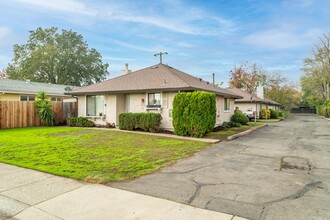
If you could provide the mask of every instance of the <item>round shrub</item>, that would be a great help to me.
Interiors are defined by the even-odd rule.
[[[241,124],[236,122],[230,121],[228,122],[224,121],[222,125],[222,127],[227,128],[236,127],[240,127],[241,125]]]
[[[278,117],[283,117],[283,113],[282,112],[278,112]]]
[[[264,119],[269,119],[270,117],[270,110],[266,109],[262,109],[261,114],[261,118]]]
[[[270,109],[270,118],[275,119],[277,119],[279,116],[279,112],[276,110]]]
[[[240,111],[237,111],[232,115],[231,120],[233,122],[238,123],[242,125],[247,125],[248,121],[249,123],[249,118]]]

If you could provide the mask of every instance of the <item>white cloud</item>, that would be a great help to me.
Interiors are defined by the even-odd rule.
[[[4,40],[5,38],[9,37],[11,30],[10,32],[10,28],[6,27],[0,27],[0,42]]]
[[[136,61],[136,59],[125,58],[119,57],[105,56],[103,57],[101,57],[105,60],[120,61]]]
[[[125,42],[117,40],[108,40],[111,42],[119,46],[120,46],[131,49],[145,52],[149,52],[153,53],[159,50],[156,49],[154,48],[148,48],[143,46],[139,46]]]
[[[314,29],[301,33],[301,32],[292,30],[282,29],[271,29],[264,31],[256,32],[249,35],[244,38],[243,37],[243,41],[249,44],[251,44],[260,48],[269,49],[292,49],[299,48],[302,46],[310,45],[314,43],[318,36],[322,35],[322,30]]]
[[[82,3],[74,0],[14,0],[17,2],[32,6],[48,9],[56,11],[60,11],[74,13],[88,15],[96,15],[96,11],[93,10],[88,7]]]

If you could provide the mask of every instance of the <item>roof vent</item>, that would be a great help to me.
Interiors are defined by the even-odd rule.
[[[150,69],[155,69],[159,67],[157,66],[154,66],[150,67]]]
[[[198,78],[200,82],[201,80],[202,82],[202,78]]]
[[[72,91],[72,88],[68,86],[69,87],[65,87],[64,90],[67,91]]]

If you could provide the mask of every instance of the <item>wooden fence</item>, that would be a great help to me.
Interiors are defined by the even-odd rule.
[[[35,102],[7,101],[0,101],[0,129],[13,128],[25,127],[38,126],[42,125],[35,106]],[[67,118],[70,117],[77,116],[77,102],[68,102],[68,103],[60,101],[54,101],[51,108],[55,115],[55,123],[59,125],[64,124]]]

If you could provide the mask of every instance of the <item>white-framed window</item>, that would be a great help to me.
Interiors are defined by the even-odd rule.
[[[224,111],[228,111],[226,112],[230,111],[230,98],[224,98]]]
[[[51,97],[51,101],[63,101],[63,98],[57,97]]]
[[[161,93],[148,93],[148,107],[161,107]]]
[[[20,96],[20,101],[35,101],[35,96]]]
[[[86,115],[89,116],[101,116],[105,115],[104,112],[104,96],[102,95],[92,95],[90,96],[86,96]]]

